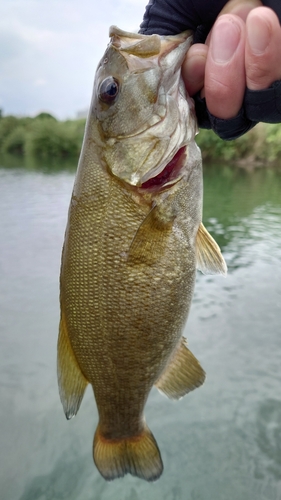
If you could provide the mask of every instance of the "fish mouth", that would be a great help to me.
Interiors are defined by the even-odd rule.
[[[150,178],[141,184],[139,187],[141,190],[152,191],[158,191],[174,184],[180,180],[183,174],[183,167],[185,166],[186,158],[186,146],[182,146],[176,153],[160,173],[155,176]]]

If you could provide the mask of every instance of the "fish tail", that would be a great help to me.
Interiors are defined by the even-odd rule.
[[[94,437],[93,452],[94,461],[100,473],[106,480],[110,481],[114,479],[122,477],[128,473],[148,481],[154,481],[158,479],[162,473],[163,469],[163,465],[160,452],[155,439],[149,428],[145,425],[141,434],[132,437],[121,439],[107,439],[102,435],[98,426]]]

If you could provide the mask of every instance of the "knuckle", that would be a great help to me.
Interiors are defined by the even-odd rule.
[[[208,84],[205,84],[206,92],[207,92],[211,95],[220,96],[220,99],[225,99],[229,98],[232,94],[234,89],[233,85],[229,82],[229,79],[226,83],[222,78],[213,75],[212,78],[209,79]]]
[[[247,67],[246,68],[247,85],[250,89],[253,86],[258,86],[262,88],[269,86],[276,78],[274,77],[270,68],[268,68],[267,64],[264,64],[258,61],[259,62],[254,62]]]

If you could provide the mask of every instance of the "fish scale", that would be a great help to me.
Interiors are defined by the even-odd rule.
[[[92,101],[70,207],[62,257],[60,285],[61,318],[58,345],[58,375],[60,395],[67,419],[77,414],[87,384],[92,385],[98,409],[99,421],[94,439],[93,454],[97,468],[105,479],[111,480],[129,473],[150,481],[157,479],[163,471],[161,455],[156,442],[144,419],[144,407],[153,384],[172,399],[178,399],[204,382],[205,374],[199,363],[187,347],[182,332],[191,303],[196,273],[196,262],[200,261],[201,269],[224,273],[226,268],[218,247],[202,225],[202,168],[200,152],[194,141],[196,122],[191,100],[184,93],[180,75],[180,65],[190,42],[187,33],[173,37],[135,35],[111,27],[111,43],[97,70]],[[135,116],[134,123],[121,124],[126,117],[126,106],[130,87]],[[159,124],[158,106],[163,109],[162,83],[170,93],[165,114]],[[172,148],[164,132],[169,131]],[[145,125],[143,107],[149,121]],[[110,90],[114,75],[114,93]],[[151,145],[156,141],[158,145],[154,151]],[[149,78],[144,78],[145,71],[149,71]],[[137,96],[141,88],[142,98]],[[140,155],[146,150],[145,158]]]

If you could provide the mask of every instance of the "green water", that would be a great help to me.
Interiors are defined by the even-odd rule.
[[[222,248],[230,271],[227,278],[198,275],[192,308],[185,332],[191,349],[207,372],[207,380],[203,387],[178,402],[171,402],[153,389],[146,406],[146,417],[161,449],[165,469],[162,477],[156,483],[150,484],[130,476],[108,484],[100,477],[92,461],[92,440],[97,421],[97,413],[92,393],[89,388],[77,417],[67,423],[59,400],[56,381],[56,344],[59,313],[58,302],[58,279],[61,249],[74,174],[64,166],[64,171],[45,164],[40,171],[35,164],[23,169],[18,160],[13,164],[4,164],[0,171],[0,490],[0,500],[248,500],[281,500],[281,211],[281,171],[277,169],[248,172],[232,167],[209,167],[205,169],[204,221]]]

